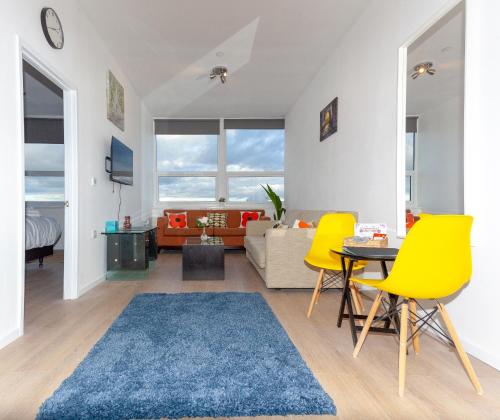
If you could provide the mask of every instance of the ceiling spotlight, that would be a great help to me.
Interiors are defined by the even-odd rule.
[[[222,83],[225,83],[227,79],[228,73],[227,67],[223,66],[217,66],[212,69],[209,76],[211,80],[215,78],[219,76]]]
[[[430,75],[434,75],[436,71],[433,67],[433,63],[431,62],[425,62],[419,64],[414,67],[414,71],[411,76],[414,79],[425,73],[429,74]]]

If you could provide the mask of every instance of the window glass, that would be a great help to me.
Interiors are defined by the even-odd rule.
[[[25,201],[64,201],[64,176],[27,176],[25,179]]]
[[[215,201],[215,191],[216,181],[215,177],[186,177],[164,176],[159,176],[159,201],[182,201],[184,202],[189,201]]]
[[[406,171],[412,171],[414,170],[415,158],[415,133],[406,133]]]
[[[412,176],[410,175],[406,175],[405,180],[405,193],[406,201],[408,202],[412,201]]]
[[[282,200],[284,200],[284,177],[230,177],[228,183],[229,201],[244,202],[249,202],[264,203],[270,201],[262,186],[268,185],[279,195]]]
[[[172,171],[182,171],[187,172],[194,171],[217,171],[218,162],[217,161],[218,154],[217,149],[218,135],[157,135],[157,167],[159,172]]]
[[[51,144],[29,143],[25,143],[25,171],[64,171],[64,144]]]
[[[244,129],[234,130],[228,129],[226,132],[226,151],[227,171],[284,171],[284,144],[285,134],[284,130],[278,129],[272,129],[250,130]]]

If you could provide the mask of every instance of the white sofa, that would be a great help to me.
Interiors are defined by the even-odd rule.
[[[304,262],[304,258],[310,248],[316,229],[312,228],[302,229],[273,229],[276,221],[252,221],[247,224],[246,234],[244,241],[247,257],[265,282],[268,288],[315,288],[318,272],[314,267],[310,267]],[[292,210],[287,212],[284,224],[291,226],[296,219],[318,223],[322,215],[326,213],[351,213],[357,218],[357,212],[337,211]]]

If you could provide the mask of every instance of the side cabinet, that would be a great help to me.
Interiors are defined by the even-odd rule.
[[[150,261],[157,260],[156,228],[138,229],[122,230],[115,232],[102,232],[107,238],[107,273],[121,271],[144,271],[148,270],[150,266]]]

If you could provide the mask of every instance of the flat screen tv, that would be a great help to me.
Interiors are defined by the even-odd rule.
[[[111,161],[110,174],[110,180],[122,184],[129,185],[133,185],[133,151],[119,140],[112,136],[110,163]]]

